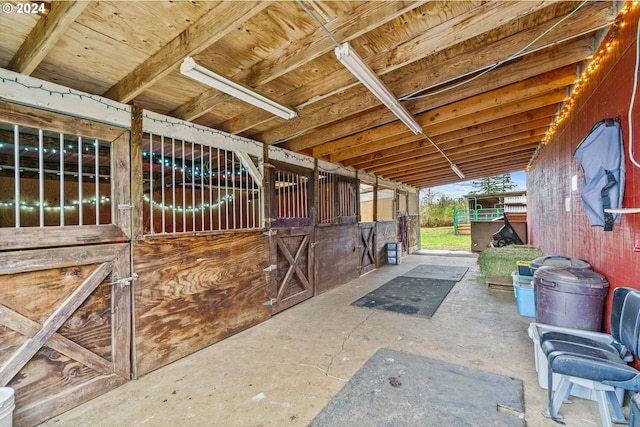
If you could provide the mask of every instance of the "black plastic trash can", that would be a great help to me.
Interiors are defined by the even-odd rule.
[[[569,267],[541,267],[534,272],[534,285],[536,297],[536,322],[563,327],[594,331],[600,331],[601,329],[604,301],[609,289],[609,284],[605,277],[595,272],[581,268]]]

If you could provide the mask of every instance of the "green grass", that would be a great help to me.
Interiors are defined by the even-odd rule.
[[[470,250],[471,246],[471,235],[455,235],[453,232],[453,227],[438,227],[436,228],[421,228],[421,249],[428,249],[453,250]]]

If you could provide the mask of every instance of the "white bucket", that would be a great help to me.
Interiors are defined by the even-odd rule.
[[[14,398],[14,390],[9,387],[0,387],[0,427],[12,427],[13,411],[15,407]]]

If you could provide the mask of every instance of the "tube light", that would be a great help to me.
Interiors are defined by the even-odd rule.
[[[400,104],[396,98],[373,71],[364,62],[350,46],[348,41],[335,48],[335,53],[338,60],[364,85],[412,131],[416,134],[422,133],[422,128],[414,119],[410,113]]]
[[[462,179],[465,179],[465,176],[459,168],[454,163],[450,163],[450,165],[451,169],[455,172],[458,177]]]
[[[182,74],[216,89],[250,104],[263,109],[271,113],[287,120],[297,117],[297,112],[270,99],[256,92],[249,88],[217,74],[197,64],[192,57],[186,57],[181,65],[180,70]]]

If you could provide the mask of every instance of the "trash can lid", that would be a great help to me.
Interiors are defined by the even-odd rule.
[[[584,293],[590,290],[597,293],[608,291],[609,284],[605,276],[598,273],[580,268],[570,267],[557,267],[543,266],[534,272],[534,280],[537,286],[553,287],[570,292],[577,291]]]
[[[537,258],[530,262],[530,268],[534,271],[540,267],[544,266],[561,267],[571,267],[584,269],[591,270],[591,265],[585,261],[580,259],[557,255],[551,256],[545,256]]]

